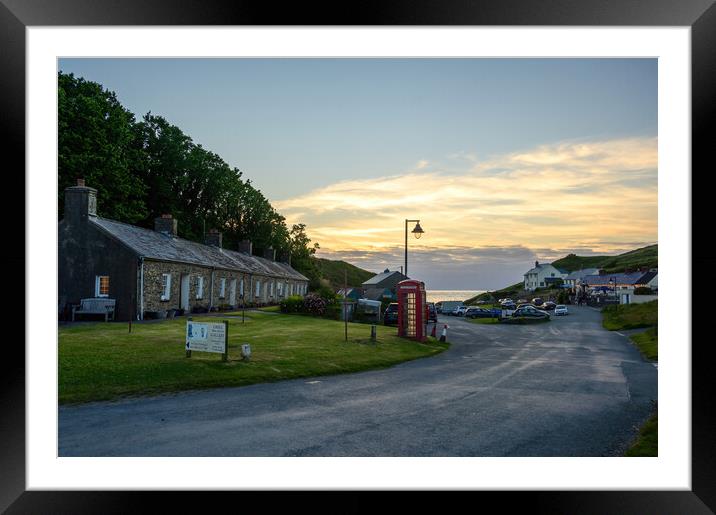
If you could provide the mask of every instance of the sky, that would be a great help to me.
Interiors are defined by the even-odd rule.
[[[309,237],[321,246],[317,256],[344,260],[371,271],[396,270],[403,266],[405,219],[418,219],[425,232],[419,240],[409,236],[409,276],[425,281],[427,289],[494,289],[518,282],[536,260],[547,262],[573,252],[580,255],[615,254],[657,242],[657,59],[119,59],[60,59],[59,70],[94,81],[115,92],[121,103],[139,118],[148,112],[162,116],[244,173],[290,223],[306,223]]]

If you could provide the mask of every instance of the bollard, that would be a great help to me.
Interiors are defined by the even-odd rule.
[[[439,341],[442,342],[446,342],[448,325],[446,324],[445,324]]]
[[[372,342],[375,342],[377,337],[377,332],[376,325],[371,325],[371,335],[370,337]]]
[[[249,344],[242,344],[241,349],[241,354],[243,361],[247,361],[246,362],[250,361],[251,352],[251,348]]]

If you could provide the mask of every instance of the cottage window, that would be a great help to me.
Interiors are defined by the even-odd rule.
[[[274,297],[274,282],[271,282],[270,285],[270,296]]]
[[[260,281],[257,281],[256,284],[255,292],[255,296],[258,297],[260,296]]]
[[[171,274],[165,273],[162,276],[162,292],[160,300],[165,301],[169,301],[171,294]]]
[[[95,287],[95,297],[109,297],[109,276],[96,276]]]
[[[196,291],[196,299],[200,300],[203,299],[204,283],[204,277],[202,276],[197,276]]]
[[[243,277],[240,281],[240,288],[239,293],[241,298],[243,298],[244,294],[244,281]]]
[[[226,279],[225,278],[221,278],[220,281],[219,298],[225,298],[226,283]]]

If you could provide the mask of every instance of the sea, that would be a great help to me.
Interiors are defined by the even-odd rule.
[[[485,292],[487,290],[427,290],[426,294],[427,302],[452,301],[463,301]]]

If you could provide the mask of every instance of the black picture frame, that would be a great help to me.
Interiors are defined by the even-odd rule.
[[[272,2],[167,0],[139,0],[109,1],[87,0],[0,0],[0,126],[2,130],[3,188],[5,195],[14,192],[15,200],[23,198],[25,159],[25,28],[29,26],[94,25],[442,25],[691,26],[692,81],[692,235],[711,234],[705,226],[708,217],[699,216],[698,208],[709,206],[710,153],[713,140],[710,126],[716,112],[716,7],[713,0],[561,0],[441,1],[415,0],[354,2],[329,11],[321,4],[291,3],[278,9]],[[709,374],[712,341],[692,345],[692,491],[647,491],[479,492],[480,504],[494,500],[504,509],[523,507],[534,513],[713,513],[716,509],[716,426],[712,414],[716,406]],[[206,493],[188,498],[188,493],[92,492],[25,491],[25,353],[16,342],[3,348],[0,402],[0,508],[10,513],[110,513],[150,511],[149,497],[160,497],[164,513],[174,505],[184,512],[195,506],[206,508]],[[6,236],[13,244],[3,257],[4,266],[17,270],[25,268],[25,227],[17,221],[23,207],[6,203]],[[693,270],[714,270],[715,261],[703,243],[691,252]],[[362,511],[373,504],[369,497],[352,492],[339,501],[343,511]],[[10,274],[13,307],[24,306],[24,284],[20,284],[20,274]],[[705,290],[693,289],[692,305],[703,305],[708,301]],[[418,492],[410,497],[425,508],[425,497]],[[288,502],[297,507],[303,496],[295,492]],[[233,494],[224,493],[233,504],[239,500]],[[247,494],[238,492],[244,505]],[[258,494],[263,500],[275,494]],[[35,316],[31,309],[24,316]]]

